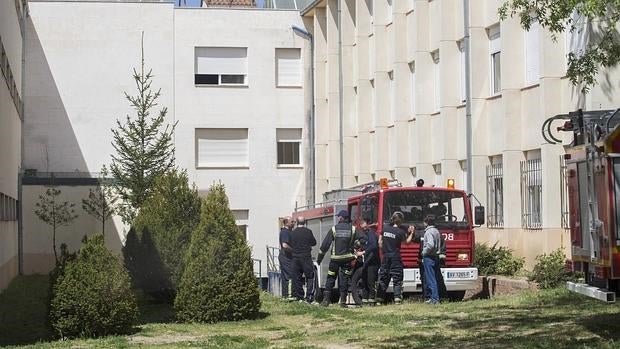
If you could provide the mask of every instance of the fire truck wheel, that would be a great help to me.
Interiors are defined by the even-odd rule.
[[[448,297],[451,302],[463,301],[465,294],[466,291],[464,290],[460,290],[462,291],[448,291]]]

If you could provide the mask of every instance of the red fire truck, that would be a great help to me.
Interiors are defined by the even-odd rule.
[[[549,143],[561,143],[562,140],[554,136],[551,128],[555,121],[564,121],[563,126],[557,127],[558,131],[573,132],[573,141],[565,149],[566,174],[568,189],[569,221],[572,249],[572,256],[569,265],[573,271],[583,272],[585,276],[585,283],[567,283],[568,289],[608,302],[614,302],[616,293],[619,289],[620,267],[620,183],[620,109],[616,110],[592,111],[586,112],[580,111],[555,116],[546,120],[542,127],[543,135]]]
[[[391,216],[397,210],[404,214],[405,224],[413,225],[418,229],[424,230],[423,219],[426,214],[431,213],[438,215],[436,225],[446,240],[447,253],[446,266],[441,270],[451,299],[460,300],[464,297],[466,290],[474,288],[478,277],[478,269],[472,266],[474,253],[474,226],[484,224],[484,207],[475,206],[476,216],[472,221],[472,207],[469,196],[463,191],[454,189],[454,180],[449,180],[449,187],[435,187],[425,186],[405,187],[394,181],[389,183],[385,178],[378,183],[372,183],[359,190],[339,190],[324,194],[324,203],[316,207],[307,207],[298,209],[293,213],[293,217],[304,216],[307,221],[307,225],[313,232],[318,243],[312,252],[315,259],[318,253],[319,246],[330,229],[336,222],[335,214],[342,209],[348,209],[352,223],[359,226],[360,219],[364,218],[368,222],[376,226],[377,234],[381,234],[383,224],[388,223]],[[403,243],[401,250],[404,266],[403,292],[422,292],[418,262],[419,244],[413,243],[408,245]],[[318,299],[326,279],[328,264],[323,262],[317,275]],[[324,259],[329,260],[329,252]]]

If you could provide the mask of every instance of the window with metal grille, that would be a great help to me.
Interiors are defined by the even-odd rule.
[[[487,214],[487,226],[491,228],[501,228],[504,226],[503,207],[503,167],[502,163],[498,163],[487,166],[486,172],[487,178],[487,203],[488,207]]]
[[[542,229],[542,172],[541,159],[532,159],[530,160],[522,161],[520,165],[521,169],[521,201],[522,223],[522,228],[529,229]]]
[[[561,227],[564,229],[570,229],[569,213],[568,194],[567,169],[566,163],[563,154],[560,158],[560,187],[561,209]]]

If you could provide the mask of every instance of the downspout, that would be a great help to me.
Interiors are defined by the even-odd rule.
[[[466,185],[466,190],[468,194],[472,194],[473,190],[472,179],[472,170],[473,166],[472,159],[472,127],[471,104],[471,61],[470,38],[469,10],[469,0],[463,0],[464,4],[464,17],[463,21],[464,25],[464,39],[465,61],[465,80],[466,88],[465,87],[466,97],[466,167],[467,178]]]
[[[309,185],[308,198],[307,198],[309,205],[315,205],[315,199],[316,184],[315,173],[315,103],[314,80],[314,42],[313,35],[307,31],[297,26],[293,25],[291,29],[309,41],[310,45],[310,82],[311,104],[311,109],[309,117],[308,138],[309,136],[309,174],[308,179]]]
[[[21,111],[20,120],[21,124],[20,133],[20,166],[18,172],[18,233],[18,271],[19,275],[24,275],[24,265],[23,220],[23,190],[24,156],[24,136],[25,104],[24,100],[25,96],[26,64],[26,32],[25,28],[26,24],[26,19],[29,15],[27,2],[23,0],[21,5],[25,5],[22,10],[22,15],[20,19],[20,31],[22,39],[21,76],[21,98],[20,107]]]
[[[342,0],[338,0],[338,5],[337,9],[338,13],[338,25],[337,25],[339,32],[338,44],[338,48],[339,56],[338,54],[339,77],[339,149],[340,181],[340,189],[344,189],[344,127],[343,122],[344,118],[343,111],[343,75],[342,52],[342,38],[343,34],[342,25]]]

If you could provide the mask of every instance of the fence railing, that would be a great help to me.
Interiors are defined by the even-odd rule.
[[[487,180],[487,203],[488,207],[487,214],[487,226],[491,228],[501,228],[504,226],[503,203],[503,167],[502,162],[498,164],[494,164],[487,166],[486,172]]]
[[[526,229],[542,229],[542,164],[541,159],[533,159],[531,160],[522,161],[520,165],[521,169],[521,201],[522,223],[522,227]]]

